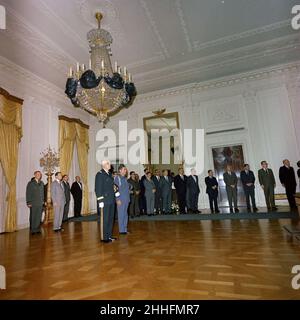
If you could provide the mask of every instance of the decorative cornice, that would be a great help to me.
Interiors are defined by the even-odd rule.
[[[4,89],[0,87],[0,95],[2,95],[7,99],[11,101],[16,102],[22,105],[24,100],[9,94],[9,92]]]
[[[300,45],[300,39],[299,34],[291,34],[293,35],[285,36],[280,38],[274,39],[256,44],[234,49],[224,52],[218,53],[214,55],[202,57],[201,58],[181,63],[174,66],[170,66],[136,75],[137,83],[139,82],[139,79],[149,79],[140,81],[142,87],[148,86],[152,83],[156,84],[160,82],[175,80],[179,78],[185,79],[184,77],[190,78],[194,75],[200,74],[212,70],[219,70],[224,67],[228,67],[238,63],[247,62],[251,59],[259,60],[264,59],[283,52],[286,52],[297,49]]]
[[[181,95],[187,93],[196,93],[213,89],[232,86],[238,84],[242,84],[251,81],[266,79],[273,76],[283,75],[292,72],[300,72],[300,61],[291,63],[278,65],[271,67],[256,70],[237,74],[230,76],[222,77],[217,79],[195,83],[191,83],[187,85],[174,87],[170,89],[166,89],[138,95],[136,99],[134,104],[142,103],[156,99],[171,96]]]
[[[75,118],[71,118],[61,115],[59,115],[58,118],[60,120],[68,121],[69,122],[74,123],[74,122],[78,124],[87,129],[89,129],[89,125],[86,124],[79,119]]]
[[[18,42],[21,43],[32,52],[36,54],[41,57],[59,71],[66,70],[68,65],[76,63],[76,59],[68,54],[64,51],[58,46],[49,38],[42,33],[36,28],[31,24],[30,24],[14,10],[7,6],[7,13],[9,17],[7,20],[7,28],[3,33],[10,38],[14,39]]]

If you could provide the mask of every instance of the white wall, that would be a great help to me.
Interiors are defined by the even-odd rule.
[[[41,170],[39,165],[40,153],[46,149],[49,145],[58,152],[58,115],[64,115],[75,118],[79,118],[88,125],[89,117],[85,112],[76,110],[64,95],[63,88],[58,88],[23,69],[4,58],[0,57],[0,85],[11,94],[25,100],[22,107],[23,123],[23,136],[20,144],[19,155],[19,163],[17,177],[17,195],[18,211],[17,222],[18,228],[24,228],[29,226],[29,211],[26,206],[25,197],[26,185],[33,175],[34,170]],[[46,184],[46,176],[43,175],[43,180]]]
[[[239,144],[243,145],[245,161],[249,163],[256,174],[262,160],[267,160],[274,171],[277,182],[276,193],[284,192],[278,177],[278,171],[284,158],[289,158],[295,168],[296,161],[300,159],[300,93],[299,76],[300,64],[295,63],[271,68],[199,84],[193,84],[182,87],[169,89],[138,96],[133,106],[128,109],[123,110],[111,120],[107,127],[114,129],[118,134],[118,120],[128,120],[128,128],[143,128],[143,118],[153,115],[152,111],[162,108],[167,108],[166,112],[179,112],[179,122],[180,128],[205,128],[205,171],[200,176],[201,194],[199,198],[200,207],[208,207],[208,200],[205,191],[204,178],[208,169],[213,167],[213,162],[211,148],[219,146]],[[263,193],[257,184],[256,189],[257,203],[261,206],[265,205]],[[143,165],[128,165],[129,170],[136,170],[140,175],[143,171]],[[236,131],[208,134],[216,131],[233,129],[241,129]],[[99,143],[95,142],[90,153],[94,154]],[[91,156],[89,161],[94,162],[90,167],[95,169],[95,158]],[[95,173],[91,169],[90,176],[94,177]]]

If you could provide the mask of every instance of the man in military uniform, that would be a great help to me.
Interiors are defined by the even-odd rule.
[[[41,221],[44,201],[44,183],[41,181],[42,175],[40,171],[34,171],[34,178],[27,184],[26,193],[26,202],[29,209],[30,207],[30,230],[31,234],[41,233],[40,225]]]
[[[264,191],[265,199],[268,210],[276,210],[274,194],[274,190],[276,186],[275,178],[272,169],[268,168],[268,164],[265,160],[261,162],[261,167],[262,167],[258,172],[259,183]]]
[[[112,236],[114,219],[115,205],[116,201],[119,202],[118,198],[120,195],[114,183],[114,180],[110,171],[111,165],[109,160],[103,160],[101,164],[103,168],[96,174],[95,183],[95,190],[97,201],[97,206],[100,210],[100,224],[101,242],[108,243],[117,239]]]

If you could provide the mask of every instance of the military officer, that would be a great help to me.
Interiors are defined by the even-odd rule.
[[[28,182],[26,190],[26,202],[29,209],[30,207],[30,230],[31,234],[41,233],[40,226],[42,215],[44,200],[44,184],[41,180],[42,175],[40,171],[34,171],[34,178],[32,178],[30,182]]]
[[[108,243],[113,241],[117,239],[112,236],[114,219],[115,206],[116,200],[120,205],[119,197],[120,195],[114,183],[114,180],[110,171],[111,165],[109,160],[103,160],[101,164],[102,168],[96,175],[95,182],[95,191],[97,200],[97,204],[100,212],[100,224],[101,242]]]

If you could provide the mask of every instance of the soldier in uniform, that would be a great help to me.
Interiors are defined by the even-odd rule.
[[[34,178],[27,184],[26,193],[26,202],[29,209],[30,207],[30,230],[31,234],[41,233],[40,225],[41,221],[44,201],[44,184],[41,180],[42,175],[40,171],[34,171]]]
[[[114,219],[115,205],[116,201],[120,203],[118,199],[120,195],[114,183],[114,180],[110,171],[111,165],[109,160],[103,160],[101,164],[103,168],[96,174],[95,183],[95,190],[97,201],[97,206],[100,210],[100,224],[101,242],[108,243],[113,241],[117,239],[112,236]]]

